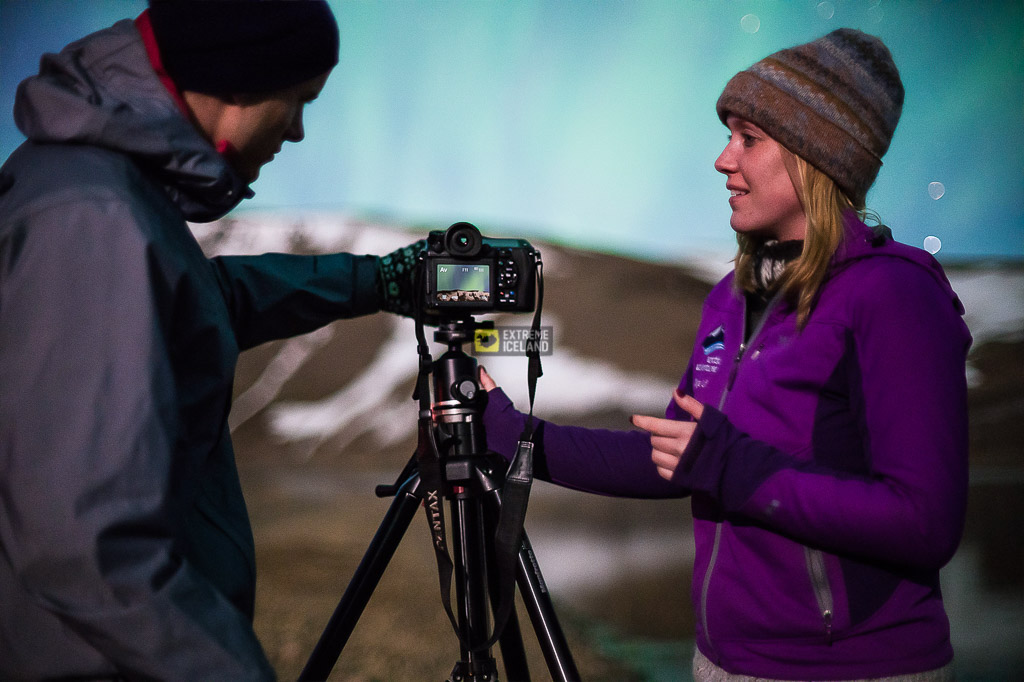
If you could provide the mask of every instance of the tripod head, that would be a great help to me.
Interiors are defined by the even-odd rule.
[[[448,345],[450,350],[456,350],[466,343],[472,340],[476,329],[494,329],[494,321],[477,321],[471,315],[459,318],[444,319],[437,324],[437,329],[434,334],[434,341]]]
[[[462,350],[462,345],[472,340],[477,329],[493,329],[493,322],[477,322],[471,317],[442,323],[434,334],[434,341],[448,345],[448,351],[432,363],[431,371],[433,376],[434,398],[432,410],[436,421],[459,421],[461,416],[479,415],[485,405],[480,405],[480,388],[477,381],[477,361]]]
[[[487,401],[486,392],[482,390],[478,382],[478,361],[463,351],[462,346],[472,340],[476,329],[493,329],[493,322],[478,322],[470,316],[464,318],[441,323],[434,334],[435,341],[447,344],[449,350],[431,363],[433,398],[431,405],[432,422],[438,433],[438,443],[442,460],[451,457],[474,457],[487,453],[486,437],[483,429],[482,420]]]

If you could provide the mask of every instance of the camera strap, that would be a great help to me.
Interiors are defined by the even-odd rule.
[[[430,530],[437,563],[442,603],[455,632],[464,648],[469,648],[463,638],[450,603],[450,588],[454,568],[447,545],[444,514],[444,494],[445,478],[434,431],[430,400],[429,378],[433,361],[423,327],[423,306],[417,295],[415,303],[415,316],[419,363],[416,385],[412,397],[419,402],[418,425],[418,439],[415,454],[423,490],[423,505]],[[424,290],[425,280],[424,256],[418,258],[415,276],[417,293]]]
[[[533,477],[534,425],[533,410],[537,379],[543,374],[539,352],[539,337],[543,298],[542,264],[538,253],[537,272],[538,300],[531,328],[531,340],[536,342],[528,345],[528,374],[529,412],[519,439],[515,456],[509,466],[502,492],[502,503],[494,538],[496,571],[498,578],[498,603],[495,607],[493,643],[499,638],[512,612],[514,606],[516,573],[519,555],[523,540],[524,524]]]

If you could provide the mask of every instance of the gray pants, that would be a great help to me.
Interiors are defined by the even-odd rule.
[[[697,649],[693,661],[693,677],[696,682],[797,682],[770,679],[729,673],[717,666]],[[954,682],[953,664],[951,663],[942,668],[924,672],[884,678],[875,678],[871,680],[861,680],[852,682]]]

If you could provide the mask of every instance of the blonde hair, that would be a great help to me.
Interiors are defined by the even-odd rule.
[[[845,233],[843,214],[853,209],[862,220],[869,214],[863,204],[857,205],[843,192],[831,178],[799,156],[780,145],[784,163],[806,216],[807,228],[801,255],[789,264],[772,290],[781,290],[785,299],[797,308],[797,326],[801,329],[807,322],[833,257],[843,240]],[[743,234],[737,234],[738,252],[735,261],[735,282],[742,291],[754,291],[756,287],[754,273],[756,250],[762,241]]]

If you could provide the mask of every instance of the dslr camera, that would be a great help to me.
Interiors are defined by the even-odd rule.
[[[526,241],[521,239],[499,239],[484,237],[474,225],[466,222],[452,224],[446,231],[432,231],[427,237],[427,247],[423,254],[425,265],[424,311],[446,317],[464,317],[469,315],[501,312],[528,313],[534,310],[539,253]]]

